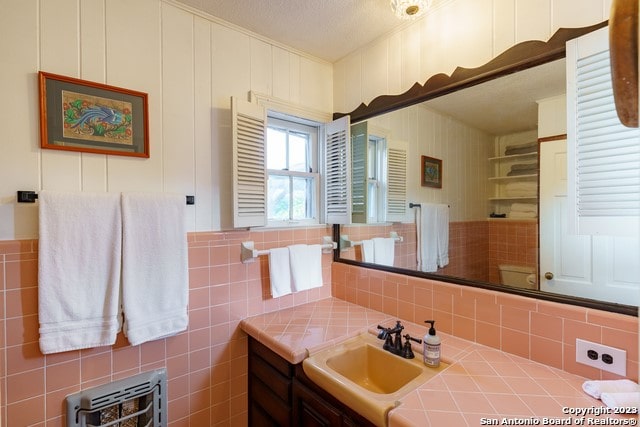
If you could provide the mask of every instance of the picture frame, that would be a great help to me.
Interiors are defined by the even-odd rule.
[[[421,158],[421,184],[423,187],[442,188],[442,161],[443,160],[423,155]]]
[[[92,153],[149,158],[148,94],[141,92],[41,71],[39,73],[40,121],[41,148]]]

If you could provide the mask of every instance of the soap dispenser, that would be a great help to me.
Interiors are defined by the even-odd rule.
[[[441,347],[441,341],[440,337],[436,335],[436,331],[434,325],[436,320],[426,320],[425,323],[429,323],[430,327],[427,334],[424,336],[423,345],[423,361],[426,366],[434,368],[438,367],[440,363]]]

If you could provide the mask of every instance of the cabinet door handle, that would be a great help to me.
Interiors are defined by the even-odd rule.
[[[545,275],[544,275],[547,280],[552,280],[554,276],[553,273],[549,272],[546,272]]]

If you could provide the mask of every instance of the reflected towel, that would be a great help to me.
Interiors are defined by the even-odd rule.
[[[421,203],[421,207],[417,215],[416,221],[417,225],[417,254],[418,270],[425,272],[433,272],[437,271],[438,266],[443,267],[449,264],[448,250],[449,230],[449,209],[447,205],[443,204]]]
[[[362,243],[361,247],[362,255],[362,261],[365,262],[369,263],[373,263],[375,262],[374,255],[374,245],[373,240],[363,240]]]
[[[275,248],[269,250],[269,268],[270,280],[271,294],[273,298],[284,296],[292,293],[291,280],[291,273],[289,257],[289,249],[285,247],[286,248]]]
[[[394,265],[395,249],[395,240],[392,238],[373,238],[374,256],[374,262],[379,265],[392,266]]]
[[[130,343],[135,345],[172,335],[185,330],[188,325],[188,263],[186,217],[186,207],[183,194],[122,193],[123,236],[122,267],[122,301],[125,318],[124,331]]]
[[[101,193],[73,193],[41,191],[39,197],[38,318],[40,325],[40,350],[45,354],[110,345],[114,343],[119,329],[119,289],[121,266],[121,251],[122,227],[119,194]]]
[[[640,392],[640,385],[628,379],[623,379],[621,380],[590,380],[583,383],[582,387],[585,392],[596,399],[600,399],[602,393],[617,393],[636,392]]]
[[[322,248],[320,244],[312,245],[302,245],[292,245],[288,247],[289,251],[289,260],[291,269],[292,287],[292,291],[297,292],[314,288],[321,287],[323,283],[322,274]]]

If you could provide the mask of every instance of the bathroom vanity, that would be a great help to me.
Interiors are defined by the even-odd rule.
[[[571,417],[570,408],[602,407],[601,402],[586,395],[581,388],[585,378],[570,373],[443,333],[439,333],[442,337],[442,356],[448,367],[399,399],[399,405],[388,413],[387,425],[394,427],[432,425],[476,425],[506,418],[567,419]],[[302,369],[302,363],[308,356],[324,351],[364,332],[375,333],[377,325],[392,326],[399,319],[335,298],[323,300],[245,319],[240,325],[249,336],[249,401],[250,425],[309,425],[354,425],[371,425],[356,413],[309,380]],[[414,336],[424,335],[425,326],[403,321],[405,331]],[[622,415],[607,414],[599,417],[616,418]]]
[[[305,374],[301,363],[292,364],[252,337],[249,337],[249,385],[248,389],[249,403],[249,425],[271,426],[276,427],[305,425],[332,426],[374,426],[369,421],[349,408],[312,382]]]

